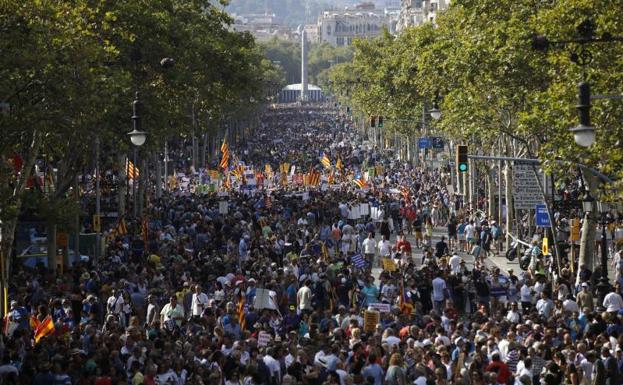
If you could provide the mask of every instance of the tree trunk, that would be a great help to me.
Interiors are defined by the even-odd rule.
[[[155,181],[156,199],[160,199],[162,195],[162,169],[158,151],[154,152],[153,160],[155,164]]]
[[[141,160],[141,164],[139,178],[140,180],[138,192],[138,211],[139,221],[143,214],[143,210],[145,202],[145,197],[147,190],[146,185],[148,181],[148,154],[145,154]]]
[[[487,212],[490,219],[495,217],[495,184],[493,174],[493,169],[488,169],[487,175],[488,197],[488,208]]]
[[[117,161],[119,169],[118,178],[118,210],[119,218],[125,217],[126,211],[126,204],[127,182],[126,157],[124,153],[119,153],[117,157]]]
[[[80,219],[80,214],[79,211],[76,215],[75,221],[74,244],[74,251],[75,257],[79,259],[80,255],[80,249],[79,245],[80,241],[80,232],[81,228]],[[80,207],[79,183],[79,177],[77,174],[74,179],[74,197],[77,205]]]
[[[57,250],[56,237],[57,227],[55,223],[51,222],[47,222],[47,247],[48,269],[55,273],[57,265],[57,256],[56,258]]]
[[[199,167],[205,169],[206,167],[206,155],[208,147],[208,134],[204,132],[203,137],[201,149],[201,162]]]
[[[510,161],[506,161],[505,168],[505,186],[506,208],[506,231],[505,246],[505,250],[509,250],[511,241],[510,235],[513,230],[513,199],[511,185],[512,187],[512,170]]]

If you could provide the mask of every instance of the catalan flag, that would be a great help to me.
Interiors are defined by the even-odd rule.
[[[332,172],[328,177],[327,182],[329,184],[334,184],[334,176]]]
[[[225,137],[222,144],[220,149],[222,154],[221,163],[220,161],[219,167],[225,169],[227,169],[229,164],[230,155],[229,144],[228,146],[226,135]]]
[[[342,170],[343,166],[343,164],[341,158],[338,158],[336,162],[336,167],[338,170]]]
[[[54,333],[55,329],[54,323],[52,318],[49,314],[36,328],[34,333],[34,337],[35,343],[38,343],[41,339]]]
[[[231,188],[231,183],[230,179],[229,174],[226,174],[223,180],[223,187],[228,190]]]
[[[141,237],[144,242],[147,243],[148,239],[149,231],[149,224],[147,216],[143,216],[141,223]]]
[[[327,155],[325,154],[327,153],[323,153],[321,160],[322,165],[326,168],[329,169],[332,167],[331,162],[331,161]]]
[[[244,174],[244,167],[241,165],[240,165],[236,167],[230,172],[239,180],[240,180],[243,178]]]
[[[265,172],[266,176],[270,177],[272,174],[272,169],[270,164],[266,164],[265,167],[264,174]]]
[[[133,179],[133,180],[137,179],[140,175],[140,171],[138,167],[135,166],[133,162],[132,162],[128,159],[126,159],[126,174],[128,179]]]
[[[303,184],[305,185],[314,186],[318,186],[320,183],[320,179],[321,173],[312,171],[304,175],[303,180]]]
[[[244,294],[241,293],[237,306],[237,311],[238,319],[240,326],[241,330],[245,331],[246,327],[245,305],[245,299]]]
[[[281,164],[280,165],[280,172],[286,174],[289,172],[291,165],[288,163],[283,163]]]
[[[331,259],[330,258],[327,246],[326,247],[326,242],[322,242],[321,245],[321,251],[323,260],[327,262]]]

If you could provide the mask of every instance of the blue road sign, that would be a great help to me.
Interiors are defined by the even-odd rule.
[[[549,219],[548,211],[546,205],[542,204],[538,204],[540,205],[535,205],[536,215],[536,225],[540,227],[551,227],[551,223]]]
[[[427,137],[422,137],[418,139],[418,148],[422,149],[425,148],[432,148],[431,138]]]

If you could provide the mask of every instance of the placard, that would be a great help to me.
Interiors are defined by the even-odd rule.
[[[366,310],[364,314],[364,332],[368,333],[372,333],[376,330],[376,325],[380,323],[380,312],[373,310]]]
[[[268,345],[269,344],[271,340],[271,336],[268,332],[262,331],[261,330],[258,334],[257,344],[259,347],[263,347]]]
[[[228,201],[219,201],[219,214],[223,215],[227,215],[228,213]]]
[[[361,216],[365,216],[369,215],[370,211],[369,208],[369,204],[365,203],[361,203],[359,206],[359,211]]]
[[[397,268],[396,264],[394,260],[390,258],[383,258],[382,261],[383,265],[383,269],[386,271],[393,272],[397,270]]]
[[[367,306],[376,310],[377,310],[381,313],[389,313],[391,309],[391,308],[390,304],[384,303],[371,303]]]

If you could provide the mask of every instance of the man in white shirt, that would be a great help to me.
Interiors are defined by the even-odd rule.
[[[432,282],[432,296],[434,308],[440,315],[444,307],[446,291],[447,288],[445,280],[442,278],[440,273],[438,273],[436,278]]]
[[[364,255],[369,264],[369,266],[373,266],[373,263],[376,250],[376,243],[373,237],[373,233],[369,233],[367,238],[362,243]]]
[[[161,325],[171,329],[172,324],[167,321],[175,321],[175,324],[180,327],[184,318],[184,310],[182,306],[177,302],[177,298],[174,294],[170,298],[170,302],[164,305],[160,313],[161,317]]]
[[[273,380],[269,382],[279,384],[281,383],[281,367],[280,362],[273,357],[276,355],[275,349],[271,347],[267,351],[263,359],[264,363],[270,371],[271,376]]]
[[[195,285],[195,293],[193,293],[191,303],[191,312],[192,316],[201,316],[204,310],[208,307],[208,303],[209,299],[207,295],[201,291],[202,289],[200,285]]]
[[[378,245],[379,255],[383,258],[390,258],[391,256],[391,244],[384,235],[381,241],[379,241]]]
[[[602,304],[608,313],[616,313],[623,308],[623,299],[616,291],[612,291],[605,296]]]
[[[124,299],[120,290],[113,289],[111,295],[107,301],[107,310],[109,314],[113,314],[118,315],[120,314],[123,308],[124,304]]]
[[[449,264],[451,268],[451,272],[454,274],[457,274],[461,272],[461,268],[460,266],[462,259],[457,253],[454,253],[449,260]]]
[[[476,228],[473,221],[470,221],[468,225],[466,226],[464,231],[465,233],[465,240],[467,241],[468,245],[473,245],[475,242],[475,238]]]
[[[510,322],[514,324],[518,324],[521,320],[521,316],[518,310],[518,305],[516,302],[512,302],[514,303],[511,303],[511,308],[508,312],[506,316],[506,319]]]
[[[297,294],[297,301],[298,309],[301,313],[304,312],[312,312],[312,293],[310,288],[311,284],[311,280],[307,279],[304,284],[298,291]]]

